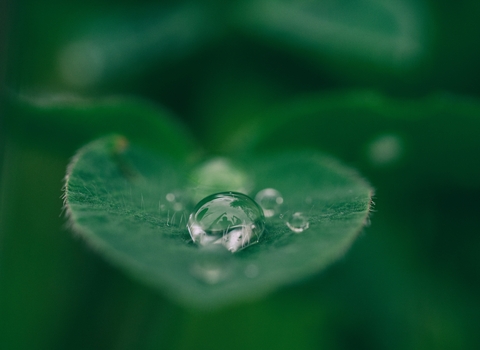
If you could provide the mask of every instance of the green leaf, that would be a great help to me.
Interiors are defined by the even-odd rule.
[[[125,268],[136,276],[164,290],[173,297],[187,304],[205,308],[215,308],[237,301],[259,297],[285,284],[294,282],[320,271],[342,256],[352,243],[367,220],[371,204],[372,189],[358,175],[331,158],[312,152],[292,152],[260,156],[235,163],[244,168],[250,179],[250,196],[265,188],[274,188],[282,193],[284,200],[284,214],[300,211],[308,217],[310,227],[299,234],[292,232],[280,217],[266,221],[266,231],[259,243],[233,254],[222,248],[220,252],[198,247],[192,243],[186,225],[196,188],[189,177],[196,170],[177,163],[165,154],[154,154],[134,144],[129,145],[126,139],[120,136],[112,136],[97,140],[83,147],[74,158],[68,169],[65,191],[65,203],[72,228],[107,259]],[[184,196],[181,202],[172,203],[172,194]],[[217,270],[209,269],[212,263]]]
[[[183,58],[199,47],[211,40],[217,28],[216,19],[208,8],[198,3],[189,3],[178,6],[136,6],[132,8],[125,7],[121,9],[117,6],[99,17],[93,15],[76,30],[82,33],[73,38],[60,49],[56,58],[60,73],[59,77],[64,86],[76,89],[91,89],[106,82],[113,82],[132,77],[166,64],[176,59]]]
[[[172,67],[172,62],[184,59],[217,37],[220,27],[216,10],[197,2],[182,2],[178,4],[162,4],[158,2],[147,4],[107,3],[97,4],[53,2],[49,1],[41,5],[37,3],[29,1],[21,15],[16,13],[11,22],[12,26],[10,35],[16,43],[9,52],[9,70],[17,71],[12,75],[14,87],[21,76],[22,86],[38,87],[47,86],[55,91],[81,91],[92,96],[97,95],[99,91],[128,91],[137,90],[155,74],[157,78],[151,80],[151,88],[155,88],[166,83],[165,75],[169,75],[169,70],[158,74],[158,69],[167,69]],[[44,15],[38,16],[41,11]]]
[[[193,150],[192,137],[177,120],[171,116],[169,112],[157,105],[146,100],[132,97],[118,96],[95,98],[82,98],[75,95],[63,94],[54,94],[42,96],[5,94],[1,97],[0,101],[4,110],[5,127],[11,132],[27,140],[51,149],[56,153],[61,152],[69,156],[82,145],[91,140],[109,133],[116,133],[124,135],[131,140],[158,151],[167,151],[177,157],[185,157],[191,154]]]
[[[402,70],[416,64],[418,60],[424,56],[431,40],[426,29],[427,18],[422,8],[425,5],[420,2],[393,0],[388,3],[369,0],[358,1],[353,4],[342,1],[313,2],[309,1],[256,0],[242,2],[235,17],[241,28],[255,37],[285,45],[297,54],[311,53],[317,59],[323,57],[332,62],[339,61],[354,69],[352,63],[370,62],[390,68]]]
[[[476,99],[438,93],[421,99],[393,99],[373,91],[351,91],[345,92],[323,93],[298,97],[278,104],[274,106],[233,121],[231,125],[217,125],[210,138],[216,142],[217,148],[231,153],[246,152],[252,153],[262,150],[278,150],[294,147],[308,147],[320,149],[336,156],[349,163],[354,164],[374,182],[378,188],[380,182],[388,182],[388,186],[402,191],[435,186],[441,187],[454,185],[469,188],[477,188],[480,184],[480,163],[475,161],[480,145],[478,134],[480,127],[480,102]],[[235,132],[227,134],[222,131],[235,124]]]

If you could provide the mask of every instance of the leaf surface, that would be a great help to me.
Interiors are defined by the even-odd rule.
[[[259,156],[246,162],[238,161],[249,176],[251,197],[264,188],[276,188],[283,196],[282,218],[266,219],[266,231],[259,243],[233,254],[224,249],[212,251],[196,246],[191,240],[185,224],[192,207],[195,190],[190,179],[193,170],[177,163],[164,154],[152,153],[135,144],[129,145],[126,139],[120,136],[111,136],[94,141],[81,149],[69,166],[65,189],[65,201],[72,228],[107,259],[125,268],[137,276],[164,290],[173,297],[187,304],[205,308],[216,308],[236,301],[259,297],[285,284],[300,280],[323,269],[343,255],[350,246],[367,220],[371,202],[372,189],[358,175],[331,158],[313,152],[291,152]],[[308,218],[309,228],[299,234],[292,232],[283,219],[293,212],[302,212]],[[183,200],[170,201],[173,195]]]

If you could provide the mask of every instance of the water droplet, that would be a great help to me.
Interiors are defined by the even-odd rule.
[[[223,192],[208,196],[199,202],[190,216],[187,226],[191,237],[194,242],[203,246],[211,244],[221,244],[233,253],[258,242],[264,230],[265,225],[263,212],[256,202],[249,197],[243,194],[235,192]]]
[[[221,248],[220,246],[211,245],[202,248],[200,251],[198,256],[190,269],[191,274],[200,281],[207,284],[217,284],[220,282],[225,280],[232,272],[232,264],[231,257],[226,250]]]
[[[281,207],[283,203],[283,198],[280,192],[275,189],[271,188],[260,190],[255,197],[256,202],[263,208],[264,213],[265,217],[272,217],[278,213],[279,213]]]
[[[290,229],[292,231],[296,233],[300,233],[308,229],[309,227],[309,222],[305,215],[303,213],[299,212],[295,212],[288,217],[288,222],[287,220],[286,224]]]
[[[376,138],[369,144],[368,149],[368,154],[370,161],[373,165],[380,166],[384,166],[392,164],[396,162],[401,158],[403,151],[403,144],[402,140],[398,135],[392,134],[385,134],[387,135],[382,135]]]

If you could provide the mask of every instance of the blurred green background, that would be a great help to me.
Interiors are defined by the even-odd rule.
[[[0,129],[0,349],[261,349],[478,349],[480,345],[480,234],[480,50],[479,1],[387,0],[315,0],[157,1],[48,1],[14,0],[0,3],[0,75],[2,91]],[[214,312],[200,312],[175,304],[156,291],[111,266],[65,228],[61,196],[65,168],[76,149],[95,136],[112,131],[147,133],[134,112],[124,113],[102,125],[102,111],[82,109],[85,101],[96,101],[112,96],[134,96],[167,111],[188,129],[199,151],[231,154],[278,148],[314,147],[334,155],[361,172],[376,187],[375,209],[369,225],[345,257],[324,273],[296,285],[286,287],[258,301],[239,304]]]

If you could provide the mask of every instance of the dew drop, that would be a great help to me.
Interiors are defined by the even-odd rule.
[[[262,207],[265,217],[272,217],[279,213],[279,212],[284,200],[280,192],[275,189],[271,188],[267,188],[258,192],[255,198],[256,202]]]
[[[232,252],[238,251],[258,242],[264,230],[265,224],[265,220],[262,210],[254,200],[243,194],[236,192],[220,192],[206,197],[197,204],[189,218],[187,226],[191,237],[194,242],[202,246],[213,244],[220,244]]]
[[[219,246],[211,245],[202,248],[190,269],[191,274],[197,279],[203,283],[212,285],[217,284],[225,280],[232,273],[232,261],[231,261],[227,251]]]
[[[309,227],[309,222],[305,215],[303,213],[299,212],[295,212],[289,216],[287,221],[286,224],[288,226],[290,230],[296,233],[300,233],[308,229]]]

